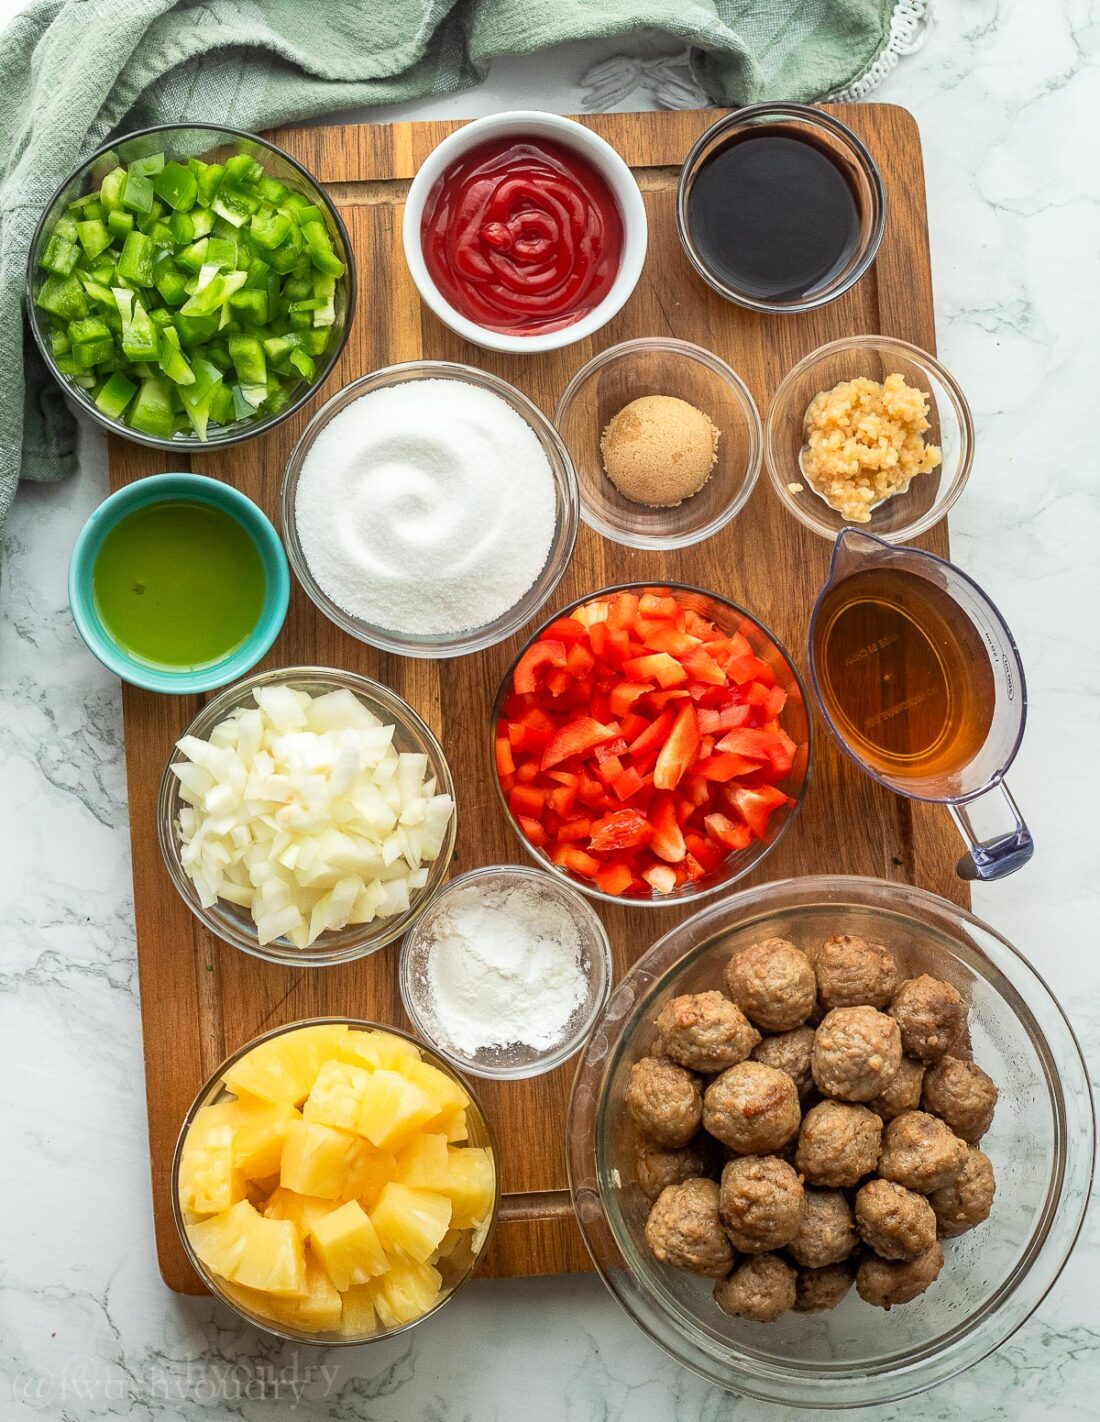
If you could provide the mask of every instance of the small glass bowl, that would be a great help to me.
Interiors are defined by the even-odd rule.
[[[251,133],[204,123],[157,125],[125,135],[102,146],[71,173],[46,204],[31,241],[25,302],[30,328],[43,359],[73,407],[108,432],[145,446],[177,452],[209,452],[245,441],[282,423],[302,407],[323,385],[343,351],[352,324],[356,293],[355,260],[345,223],[322,187],[298,161],[269,141]],[[327,353],[319,360],[313,380],[299,382],[292,397],[277,413],[210,427],[207,439],[181,433],[167,440],[133,429],[122,420],[110,419],[99,410],[88,392],[57,370],[52,352],[47,317],[35,304],[36,291],[44,275],[36,261],[55,222],[70,202],[92,190],[112,168],[163,151],[167,158],[185,162],[190,157],[218,159],[244,152],[261,162],[266,174],[296,187],[327,214],[326,224],[336,253],[345,266],[344,276],[336,283],[335,304],[336,318]]]
[[[893,544],[913,539],[939,522],[956,502],[966,484],[973,461],[974,430],[969,407],[957,381],[932,355],[903,340],[875,335],[862,335],[833,341],[810,353],[787,374],[772,399],[765,425],[765,460],[773,489],[784,507],[808,528],[831,541],[847,526],[869,532]],[[942,462],[937,469],[916,476],[907,489],[873,507],[869,523],[852,524],[825,502],[802,472],[801,460],[805,447],[804,427],[807,410],[816,395],[846,381],[862,376],[880,383],[891,373],[900,373],[909,385],[929,395],[927,443],[941,446]]]
[[[441,889],[407,935],[401,951],[399,979],[402,1002],[418,1033],[459,1069],[481,1077],[507,1080],[531,1077],[548,1072],[573,1056],[583,1045],[608,996],[613,972],[609,942],[605,929],[592,907],[570,887],[540,870],[516,866],[490,866],[463,873]],[[549,901],[564,908],[573,919],[581,939],[581,963],[589,986],[586,998],[573,1013],[559,1041],[548,1048],[536,1048],[517,1042],[466,1053],[449,1040],[433,1009],[427,966],[433,926],[443,912],[457,902],[479,902],[483,894],[528,885]]]
[[[853,287],[875,259],[886,225],[886,197],[881,175],[868,149],[849,127],[819,107],[790,103],[777,102],[752,105],[731,112],[704,132],[690,151],[681,170],[677,195],[677,227],[683,250],[698,273],[718,294],[743,307],[764,313],[793,313],[811,310],[831,302]],[[859,242],[846,263],[826,281],[804,296],[787,299],[763,298],[728,285],[697,244],[690,227],[690,197],[692,184],[703,163],[733,137],[755,129],[783,131],[824,148],[844,171],[856,198],[860,216]]]
[[[557,403],[554,420],[572,458],[580,487],[581,519],[607,539],[638,549],[671,549],[689,546],[715,534],[738,514],[754,488],[762,461],[762,427],[757,407],[742,379],[724,362],[706,349],[682,340],[658,337],[629,340],[600,352],[574,375]],[[673,507],[652,507],[624,497],[604,471],[600,437],[613,417],[631,400],[652,395],[674,396],[693,405],[709,417],[720,433],[716,462],[708,481],[699,492]]]
[[[515,633],[539,611],[557,586],[571,559],[578,528],[578,485],[570,458],[555,428],[538,407],[513,385],[483,370],[447,361],[423,360],[388,366],[359,378],[335,394],[312,417],[291,453],[282,486],[281,506],[284,540],[291,566],[308,596],[333,623],[355,638],[395,655],[431,659],[466,655],[495,645]],[[447,635],[424,636],[381,627],[351,615],[332,601],[313,577],[297,532],[296,497],[299,477],[312,445],[331,420],[356,399],[382,388],[428,379],[448,379],[476,386],[502,398],[532,428],[546,457],[555,490],[555,527],[549,553],[540,575],[518,602],[491,623]]]
[[[323,933],[309,949],[298,949],[286,937],[261,945],[249,910],[221,899],[210,908],[203,906],[181,860],[177,823],[182,806],[180,783],[169,767],[185,758],[174,748],[160,785],[157,812],[158,835],[161,851],[172,882],[190,909],[208,931],[225,942],[259,959],[300,968],[328,966],[369,956],[405,933],[446,878],[456,839],[457,810],[453,811],[441,851],[431,865],[425,887],[412,893],[408,912]],[[297,666],[264,672],[237,683],[206,704],[184,733],[204,740],[229,713],[253,702],[252,692],[258,687],[289,686],[315,696],[341,689],[349,690],[374,714],[395,728],[393,745],[397,750],[425,754],[430,774],[436,778],[438,792],[456,798],[453,777],[439,741],[414,709],[393,691],[372,679],[349,672],[310,666]]]
[[[502,812],[527,854],[552,876],[568,883],[588,897],[625,907],[658,908],[680,906],[729,888],[758,866],[783,837],[798,814],[811,774],[814,732],[804,684],[789,653],[764,624],[734,602],[690,585],[667,581],[658,583],[626,583],[595,590],[561,608],[525,641],[506,671],[493,705],[487,736],[487,764]],[[568,616],[578,607],[623,592],[673,593],[677,599],[711,621],[727,636],[739,631],[748,640],[755,655],[772,666],[778,684],[787,692],[787,702],[781,714],[782,727],[798,746],[791,769],[778,786],[795,802],[774,812],[769,818],[767,837],[729,855],[717,869],[696,881],[688,881],[665,895],[652,890],[647,897],[604,894],[594,883],[558,865],[527,839],[509,807],[496,769],[495,752],[496,732],[519,660],[550,622]]]
[[[411,1035],[391,1025],[346,1017],[319,1017],[295,1022],[258,1035],[227,1058],[199,1091],[182,1124],[174,1154],[171,1173],[172,1211],[183,1247],[189,1262],[211,1294],[243,1321],[287,1342],[321,1346],[348,1346],[389,1339],[423,1322],[445,1305],[478,1268],[491,1241],[500,1206],[499,1154],[491,1126],[482,1106],[467,1081],[429,1045],[416,1041],[423,1058],[460,1086],[470,1099],[467,1111],[468,1145],[490,1149],[494,1164],[495,1194],[488,1220],[477,1236],[471,1236],[470,1248],[462,1247],[439,1259],[436,1266],[443,1278],[443,1293],[435,1307],[421,1317],[392,1330],[382,1329],[362,1336],[300,1331],[249,1310],[242,1300],[227,1292],[220,1278],[208,1271],[197,1257],[187,1235],[185,1214],[179,1203],[179,1178],[184,1141],[199,1109],[232,1097],[223,1085],[223,1075],[245,1055],[264,1042],[312,1026],[345,1025],[354,1030],[377,1030],[412,1041]]]

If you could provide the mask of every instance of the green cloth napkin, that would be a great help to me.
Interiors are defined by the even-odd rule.
[[[812,100],[858,82],[898,48],[899,28],[925,7],[913,0],[37,0],[0,35],[0,536],[19,479],[59,480],[75,468],[75,422],[30,338],[21,311],[28,246],[41,209],[78,161],[110,136],[152,123],[208,120],[249,131],[356,107],[451,92],[481,81],[497,56],[530,52],[571,40],[624,36],[644,31],[673,47],[687,47],[690,77],[670,102],[686,107],[700,89],[716,103],[736,105],[767,98]],[[603,89],[608,103],[618,99],[613,76]]]

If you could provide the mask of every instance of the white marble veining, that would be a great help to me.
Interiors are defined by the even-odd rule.
[[[391,1343],[330,1354],[282,1348],[235,1323],[212,1303],[171,1296],[158,1278],[152,1239],[118,686],[81,648],[66,607],[65,568],[78,527],[107,489],[103,447],[89,436],[77,480],[20,493],[8,537],[0,614],[0,899],[6,913],[0,996],[4,1162],[0,1182],[0,1417],[183,1419],[292,1416],[348,1422],[702,1422],[802,1416],[723,1395],[664,1358],[618,1310],[595,1277],[474,1284],[433,1322]],[[942,2],[926,44],[889,77],[878,97],[911,107],[922,126],[927,171],[940,351],[969,394],[979,431],[976,470],[952,521],[954,553],[1001,605],[1021,644],[1031,686],[1031,723],[1011,782],[1040,846],[1033,866],[1010,881],[975,893],[975,906],[1033,958],[1065,1004],[1094,1063],[1100,1056],[1096,801],[1100,503],[1096,492],[1095,259],[1100,240],[1093,138],[1100,127],[1096,8],[1085,0]],[[1100,1348],[1096,1284],[1100,1246],[1096,1216],[1058,1286],[1028,1324],[993,1357],[935,1392],[869,1417],[1024,1422],[1047,1410],[1064,1422],[1098,1416]],[[405,109],[403,115],[470,115],[523,104],[568,111],[579,106],[579,77],[609,46],[569,46],[553,56],[501,65],[483,90]],[[641,91],[622,107],[645,106]]]

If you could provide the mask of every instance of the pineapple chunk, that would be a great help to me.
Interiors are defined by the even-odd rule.
[[[302,1120],[292,1122],[288,1130],[282,1157],[280,1185],[300,1195],[308,1195],[330,1200],[360,1198],[373,1199],[397,1171],[394,1154],[375,1150],[359,1136],[315,1122]]]
[[[459,1083],[431,1064],[421,1060],[402,1064],[401,1073],[407,1081],[418,1088],[430,1098],[434,1106],[434,1112],[424,1124],[431,1129],[438,1129],[446,1118],[469,1104],[469,1098]]]
[[[371,1219],[356,1201],[350,1201],[316,1221],[312,1236],[312,1248],[335,1286],[342,1291],[363,1284],[386,1271],[390,1264]]]
[[[420,1053],[415,1044],[404,1038],[379,1030],[351,1030],[336,1054],[340,1060],[371,1069],[400,1070],[405,1062],[420,1062]]]
[[[377,1318],[374,1302],[374,1287],[369,1285],[360,1285],[345,1291],[343,1295],[343,1310],[340,1327],[341,1332],[347,1337],[364,1337],[374,1332],[377,1326]]]
[[[469,1228],[478,1226],[490,1212],[495,1194],[495,1171],[491,1153],[487,1148],[467,1147],[451,1148],[448,1152],[448,1179],[437,1187],[452,1203],[452,1228]]]
[[[278,1173],[287,1129],[292,1120],[297,1119],[298,1114],[291,1106],[250,1098],[225,1101],[201,1108],[196,1114],[191,1132],[224,1125],[232,1131],[234,1164],[248,1180],[260,1180]]]
[[[263,1212],[266,1218],[291,1220],[304,1243],[309,1238],[317,1221],[337,1208],[333,1201],[313,1196],[301,1195],[280,1185],[272,1192]]]
[[[255,1096],[269,1101],[298,1107],[306,1098],[323,1063],[337,1053],[349,1034],[348,1026],[341,1024],[322,1024],[286,1033],[260,1044],[234,1064],[223,1078],[225,1086],[237,1095]]]
[[[460,1143],[467,1140],[469,1134],[467,1116],[465,1108],[459,1108],[441,1118],[436,1128],[445,1135],[448,1143]]]
[[[187,1234],[196,1255],[206,1268],[221,1277],[249,1288],[280,1295],[301,1295],[307,1290],[303,1245],[291,1221],[266,1219],[245,1199],[226,1211],[187,1227]]]
[[[227,1294],[251,1313],[264,1320],[303,1332],[314,1333],[340,1331],[342,1325],[343,1299],[318,1261],[306,1256],[306,1291],[302,1297],[280,1298],[228,1282],[223,1285]]]
[[[366,1069],[335,1060],[328,1060],[320,1069],[303,1109],[305,1119],[349,1131],[356,1131],[363,1100],[369,1086],[371,1073]]]
[[[245,1197],[245,1183],[233,1160],[233,1131],[228,1125],[222,1125],[198,1131],[191,1127],[185,1139],[181,1159],[179,1181],[179,1198],[181,1209],[186,1213],[205,1215],[221,1213]]]
[[[369,1074],[368,1083],[361,1096],[357,1130],[379,1149],[392,1150],[405,1144],[428,1122],[439,1114],[437,1099],[407,1078],[406,1073],[424,1063],[403,1063],[401,1073],[380,1068]]]
[[[396,1265],[379,1278],[373,1286],[373,1300],[379,1319],[385,1328],[394,1329],[416,1321],[436,1306],[442,1295],[442,1277],[429,1263]]]
[[[450,1199],[441,1194],[413,1188],[392,1180],[382,1191],[371,1217],[378,1236],[387,1254],[392,1258],[400,1256],[418,1263],[426,1261],[440,1243],[450,1224],[452,1208]]]
[[[415,1138],[397,1154],[396,1180],[411,1187],[442,1192],[450,1178],[447,1137],[443,1134],[423,1133]]]

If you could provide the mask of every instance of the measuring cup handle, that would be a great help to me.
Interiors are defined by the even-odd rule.
[[[1033,838],[1006,784],[1002,781],[983,795],[963,805],[950,805],[952,815],[963,838],[971,848],[957,863],[957,873],[961,878],[971,881],[990,881],[1005,877],[1019,869],[1031,859],[1034,852]],[[1011,826],[1005,829],[1006,819]]]

